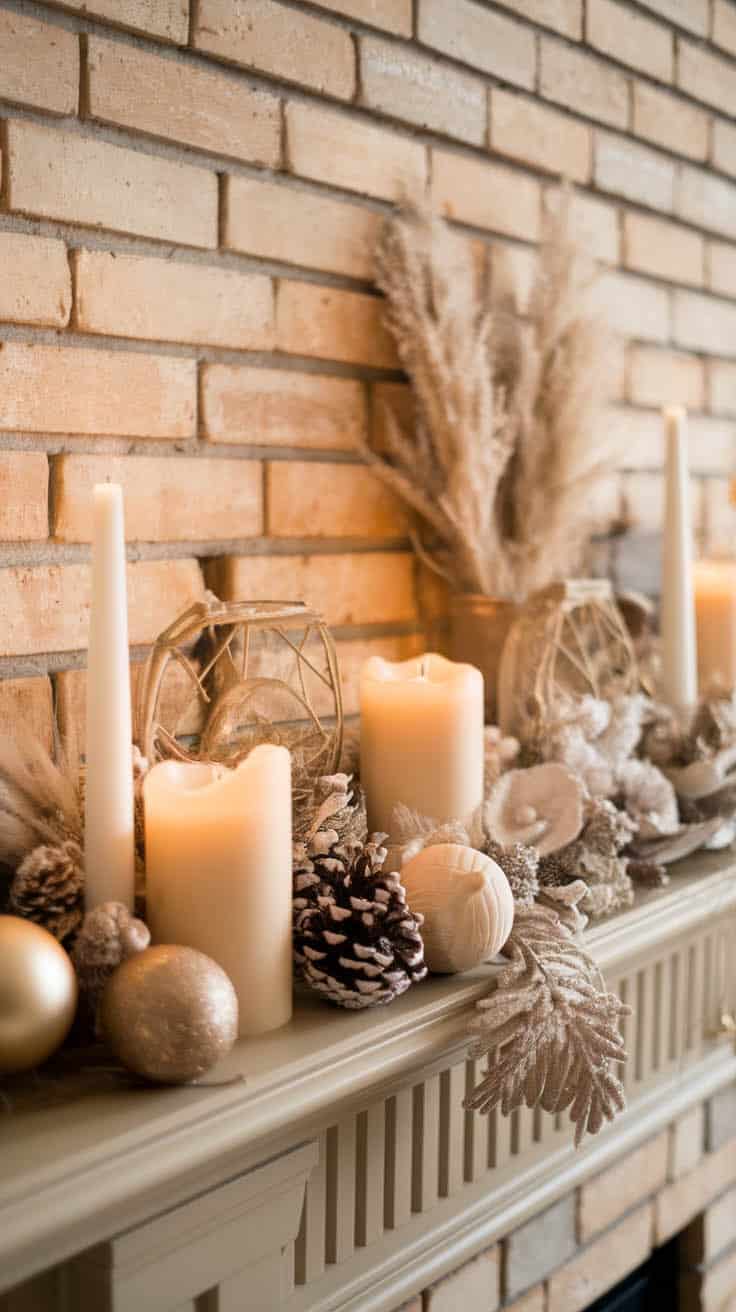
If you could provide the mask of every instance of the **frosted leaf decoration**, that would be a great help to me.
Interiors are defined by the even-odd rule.
[[[560,849],[576,839],[582,829],[584,786],[578,778],[562,766],[554,763],[545,763],[531,768],[510,771],[500,777],[492,789],[484,808],[484,823],[491,837],[506,848],[517,843],[535,847],[542,856]]]
[[[673,785],[658,768],[649,761],[633,759],[626,763],[619,773],[619,782],[624,798],[627,813],[637,825],[638,834],[641,839],[656,838],[677,833],[680,827],[677,799]]]
[[[500,867],[488,856],[468,846],[452,843],[427,846],[403,866],[401,876],[410,910],[424,917],[422,929],[425,959],[430,970],[437,973],[453,973],[467,970],[498,954],[512,930],[514,912],[513,898],[508,880]]]

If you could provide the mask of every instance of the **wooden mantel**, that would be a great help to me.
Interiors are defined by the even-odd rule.
[[[41,1312],[87,1307],[175,1312],[211,1289],[219,1312],[229,1308],[385,1312],[587,1177],[736,1075],[733,1043],[718,1034],[720,1015],[736,1003],[733,973],[736,938],[736,863],[731,855],[713,854],[682,863],[667,889],[640,895],[634,908],[588,931],[587,940],[608,981],[635,1009],[628,1023],[627,1113],[576,1154],[566,1120],[527,1112],[484,1118],[461,1109],[467,1084],[476,1074],[466,1057],[468,1022],[493,973],[492,965],[459,977],[430,979],[385,1010],[357,1014],[334,1011],[313,997],[300,998],[291,1025],[260,1040],[241,1042],[216,1074],[219,1086],[175,1089],[110,1089],[0,1115],[0,1292],[61,1263],[59,1278],[46,1279],[34,1305]]]

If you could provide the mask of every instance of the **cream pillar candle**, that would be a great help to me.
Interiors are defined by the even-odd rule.
[[[361,781],[367,797],[369,828],[390,833],[393,807],[399,802],[439,821],[468,819],[482,800],[484,760],[484,693],[482,672],[470,665],[455,663],[433,653],[395,664],[378,657],[369,658],[361,670],[360,697],[361,719]]]
[[[686,717],[697,701],[697,684],[694,604],[692,562],[692,529],[687,452],[686,411],[680,407],[671,407],[664,410],[666,475],[663,542],[663,563],[661,613],[662,662],[661,693],[663,701]]]
[[[736,687],[736,560],[697,561],[694,569],[698,672],[699,682],[703,695],[714,689],[731,693]]]
[[[85,899],[87,910],[112,899],[133,909],[135,876],[134,855],[134,817],[132,763],[132,739],[123,506],[122,489],[113,483],[94,486],[93,500],[92,590],[86,697]]]
[[[241,1035],[255,1035],[278,1027],[290,1020],[292,1008],[292,878],[290,754],[286,748],[260,744],[234,771],[218,765],[163,762],[151,769],[144,783],[146,852],[147,920],[155,943],[173,943],[197,948],[216,961],[228,973],[238,995]]]

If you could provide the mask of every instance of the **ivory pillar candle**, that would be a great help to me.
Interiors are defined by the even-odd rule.
[[[287,748],[260,744],[234,771],[218,765],[163,761],[150,771],[144,782],[146,852],[147,920],[154,942],[195,947],[216,961],[229,975],[238,996],[241,1035],[255,1035],[278,1027],[290,1020],[292,1009],[292,940],[291,760]]]
[[[390,833],[393,808],[399,802],[439,821],[468,819],[482,800],[484,760],[484,690],[482,673],[471,665],[455,663],[433,653],[395,664],[378,657],[369,658],[361,672],[360,696],[361,716],[361,781],[366,793],[370,829]]]
[[[692,529],[689,478],[687,464],[687,419],[685,410],[680,407],[670,407],[664,411],[666,475],[663,541],[663,564],[661,614],[662,663],[661,690],[662,699],[674,709],[686,715],[697,702],[697,679],[692,557]]]
[[[698,561],[694,567],[698,673],[699,684],[704,695],[713,688],[730,693],[736,686],[736,561],[730,560]]]
[[[131,712],[123,503],[121,486],[108,483],[93,487],[92,590],[86,698],[85,898],[87,910],[107,901],[118,901],[133,910],[135,882]]]

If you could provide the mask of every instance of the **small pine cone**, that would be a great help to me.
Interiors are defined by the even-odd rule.
[[[660,864],[655,861],[641,860],[629,858],[627,862],[627,873],[636,885],[643,887],[655,888],[664,887],[669,883],[669,876],[664,865]]]
[[[351,1010],[388,1003],[426,975],[420,929],[423,918],[410,912],[399,874],[383,872],[386,850],[381,844],[384,835],[374,835],[364,844],[338,846],[325,858],[313,860],[315,882],[307,885],[295,899],[294,930],[295,959],[304,981],[331,1001]],[[324,871],[324,861],[330,862],[330,870]]]
[[[44,927],[61,942],[71,938],[79,928],[83,915],[83,892],[84,884],[82,851],[75,839],[67,839],[58,846],[39,846],[29,853],[18,868],[10,886],[8,908],[11,913],[33,921]]]
[[[151,933],[142,921],[132,916],[123,904],[108,901],[87,913],[76,939],[72,953],[72,958],[77,974],[82,999],[90,1019],[95,1022],[98,1005],[105,985],[116,968],[125,960],[148,947]]]
[[[500,866],[509,881],[515,902],[524,907],[530,907],[539,894],[540,885],[538,876],[539,856],[537,849],[518,843],[506,847],[490,839],[485,846],[486,854]]]

